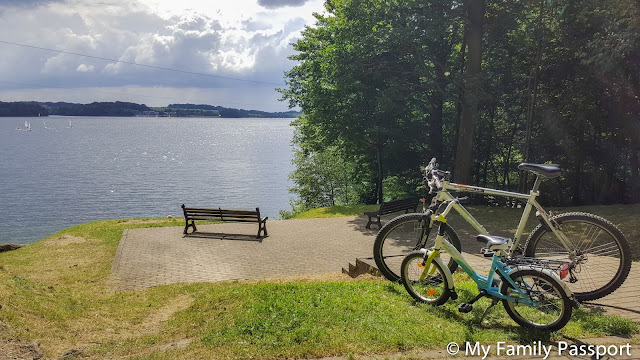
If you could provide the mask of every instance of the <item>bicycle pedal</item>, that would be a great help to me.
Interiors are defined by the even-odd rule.
[[[473,310],[473,305],[468,303],[463,303],[459,305],[458,309],[460,313],[467,313]]]

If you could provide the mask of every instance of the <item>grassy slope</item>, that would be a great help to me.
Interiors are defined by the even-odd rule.
[[[0,339],[7,341],[40,341],[47,356],[58,357],[70,352],[77,356],[159,358],[210,358],[214,354],[220,358],[253,357],[314,357],[355,353],[377,353],[429,348],[442,349],[450,341],[481,341],[490,343],[501,340],[527,343],[533,339],[577,338],[613,334],[626,335],[637,332],[637,325],[627,320],[577,311],[569,325],[558,334],[532,334],[517,327],[498,306],[481,326],[477,322],[488,302],[484,300],[471,314],[459,314],[454,301],[438,308],[414,304],[401,286],[376,279],[354,281],[343,278],[281,282],[234,282],[163,286],[139,291],[115,292],[109,272],[123,228],[182,225],[179,219],[169,221],[148,219],[101,221],[77,226],[16,251],[0,254]],[[461,300],[474,296],[473,283],[461,284]],[[333,215],[355,211],[350,208],[322,212]]]

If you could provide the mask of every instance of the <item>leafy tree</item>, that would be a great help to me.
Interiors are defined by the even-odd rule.
[[[454,180],[513,190],[528,191],[532,177],[516,170],[519,162],[555,162],[564,167],[563,176],[545,189],[546,201],[558,204],[633,201],[640,201],[640,74],[640,7],[637,0],[522,0],[518,1],[492,0],[445,1],[441,0],[333,0],[326,3],[327,15],[317,15],[317,24],[307,28],[295,46],[298,54],[291,58],[300,62],[286,76],[289,87],[280,91],[292,106],[300,106],[306,116],[295,124],[300,132],[295,142],[306,152],[320,152],[332,146],[339,147],[345,158],[359,159],[354,163],[354,173],[372,186],[361,189],[360,198],[371,202],[384,200],[383,188],[394,197],[410,191],[412,179],[418,179],[417,167],[435,154],[444,168],[454,169]]]
[[[298,148],[295,153],[293,161],[297,169],[290,175],[290,179],[294,181],[295,185],[292,191],[298,194],[304,209],[337,205],[347,205],[358,202],[357,194],[355,189],[357,185],[354,181],[354,167],[353,162],[346,161],[338,148],[333,146],[318,152],[306,152]]]
[[[418,1],[400,0],[341,0],[327,3],[328,16],[316,15],[317,24],[305,30],[302,38],[293,46],[299,53],[291,58],[301,62],[287,73],[289,89],[280,89],[292,106],[300,106],[305,114],[304,119],[295,124],[300,130],[299,144],[306,150],[319,150],[339,143],[347,156],[363,156],[363,162],[356,173],[369,178],[375,186],[373,194],[360,194],[370,203],[384,200],[383,181],[386,176],[418,176],[418,166],[426,160],[429,144],[442,153],[442,125],[431,126],[435,134],[430,137],[428,119],[433,118],[435,124],[441,124],[449,54],[453,38],[457,37],[456,26],[452,26],[452,2],[438,2],[426,7]],[[448,15],[438,18],[421,16],[426,9]],[[432,24],[427,32],[421,24],[426,22]],[[433,102],[428,94],[435,94]]]
[[[484,30],[485,14],[485,0],[467,0],[465,4],[468,20],[466,24],[467,29],[466,33],[468,50],[466,71],[464,75],[463,94],[460,123],[458,130],[458,139],[454,172],[460,182],[469,183],[472,181],[472,168],[474,135],[476,119],[478,116],[478,105],[483,83],[481,70],[482,58],[482,47]]]

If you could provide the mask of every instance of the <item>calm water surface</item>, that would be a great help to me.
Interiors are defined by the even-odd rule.
[[[289,209],[289,187],[288,174],[293,170],[291,141],[293,134],[289,119],[120,118],[94,117],[42,117],[38,118],[0,118],[0,242],[31,243],[73,225],[95,220],[120,218],[182,216],[180,205],[248,209],[259,207],[263,216],[278,217],[280,209]],[[15,131],[17,127],[24,128],[25,120],[30,121],[32,131]]]

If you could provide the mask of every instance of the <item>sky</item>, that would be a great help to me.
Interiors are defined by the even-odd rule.
[[[0,101],[62,101],[80,103],[99,101],[127,101],[156,106],[165,106],[172,103],[191,103],[270,111],[288,111],[288,103],[279,101],[281,95],[274,89],[285,87],[284,72],[296,65],[287,57],[295,53],[291,44],[299,38],[304,26],[314,24],[313,12],[322,13],[324,0],[173,0],[0,0]]]

